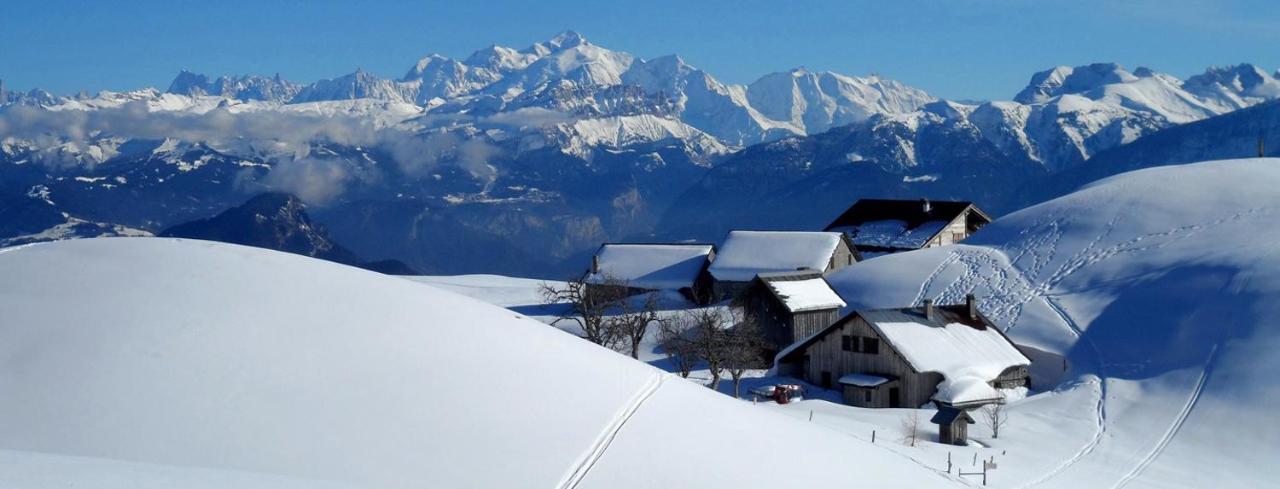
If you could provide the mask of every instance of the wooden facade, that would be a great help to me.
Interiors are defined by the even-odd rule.
[[[872,326],[856,313],[848,316],[806,348],[801,360],[800,372],[804,381],[830,389],[841,388],[845,402],[850,405],[871,408],[894,407],[918,407],[928,403],[943,375],[933,372],[918,372],[896,351],[886,344]],[[889,382],[872,388],[836,384],[838,378],[851,373],[870,374],[893,379]]]
[[[939,443],[963,446],[967,446],[967,429],[969,424],[974,424],[974,420],[967,410],[941,405],[930,421],[939,425]]]
[[[782,299],[775,294],[769,283],[775,281],[822,280],[822,274],[815,272],[798,273],[761,274],[749,284],[734,301],[733,305],[741,309],[744,317],[755,321],[767,340],[774,347],[771,354],[820,331],[836,321],[843,302],[819,309],[796,311],[791,311]]]
[[[779,360],[778,373],[798,376],[807,382],[829,389],[839,389],[846,404],[867,408],[906,407],[916,408],[931,402],[945,376],[938,372],[920,372],[887,341],[864,316],[871,315],[896,314],[905,316],[911,314],[923,321],[923,307],[895,310],[860,311],[846,316],[812,337],[787,349]],[[993,328],[1008,342],[1007,336],[978,313],[971,297],[966,305],[952,306],[934,306],[940,323],[953,322],[981,322],[983,327]],[[1016,365],[1006,369],[987,383],[996,388],[1008,388],[1031,385],[1027,365]],[[840,383],[839,378],[850,374],[861,374],[882,377],[889,380],[878,385],[868,386]]]

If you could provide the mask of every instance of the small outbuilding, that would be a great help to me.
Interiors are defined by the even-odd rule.
[[[930,421],[935,424],[939,425],[939,443],[963,446],[967,445],[967,429],[969,424],[974,424],[974,420],[970,415],[967,410],[945,405],[939,408]]]
[[[849,237],[854,246],[865,257],[959,243],[982,227],[991,222],[991,218],[974,204],[966,201],[953,201],[860,199],[827,226],[826,231],[839,232]]]
[[[834,322],[838,317],[839,310],[847,305],[817,270],[792,272],[760,273],[734,301],[734,306],[741,308],[744,318],[755,322],[765,337],[774,347],[769,355],[818,331]]]
[[[851,242],[842,233],[832,232],[783,231],[750,231],[736,230],[729,233],[719,248],[715,259],[708,269],[713,281],[714,296],[717,301],[735,297],[743,291],[757,275],[778,272],[810,271],[825,274],[853,264],[858,258]]]
[[[622,292],[628,295],[660,290],[677,290],[695,303],[706,304],[711,297],[711,280],[706,269],[715,255],[715,247],[710,244],[686,243],[604,243],[593,256],[591,268],[585,275],[584,280],[590,288],[625,286],[626,290]]]
[[[964,305],[936,306],[927,300],[919,307],[855,311],[802,341],[783,350],[776,358],[779,373],[799,376],[809,382],[830,389],[840,389],[845,403],[861,407],[919,407],[932,401],[941,406],[969,408],[1002,401],[1000,389],[1031,385],[1028,370],[1031,361],[1005,334],[978,311],[975,298],[970,294]]]

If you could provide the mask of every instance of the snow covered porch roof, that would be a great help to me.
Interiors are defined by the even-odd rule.
[[[593,259],[593,264],[585,279],[586,283],[600,283],[609,278],[624,281],[631,287],[660,290],[675,290],[692,287],[714,252],[714,246],[709,244],[652,244],[606,243],[600,247]]]
[[[857,387],[870,388],[877,387],[896,380],[884,376],[865,374],[848,374],[838,378],[838,383]]]
[[[775,231],[738,231],[729,232],[709,269],[712,276],[719,281],[746,282],[755,278],[758,274],[776,272],[792,272],[806,269],[821,272],[827,269],[830,260],[843,238],[840,233],[829,232]]]
[[[759,274],[757,278],[788,311],[793,313],[829,309],[843,308],[846,304],[838,294],[823,277],[821,273],[814,271],[805,272],[780,272]]]

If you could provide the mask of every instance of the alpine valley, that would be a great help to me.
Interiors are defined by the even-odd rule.
[[[1256,155],[1259,141],[1280,137],[1279,76],[1249,64],[1211,69],[1185,80],[1144,68],[1130,70],[1115,64],[1057,67],[1033,75],[1027,87],[1007,101],[962,102],[943,100],[894,80],[798,70],[766,75],[746,86],[724,83],[676,56],[645,59],[592,44],[572,31],[522,49],[491,46],[460,60],[432,54],[418,61],[399,79],[385,79],[364,71],[306,84],[265,76],[210,76],[182,71],[164,92],[154,89],[62,97],[38,89],[19,94],[0,87],[0,246],[73,237],[157,234],[174,229],[235,242],[282,243],[304,238],[313,257],[337,249],[348,264],[392,259],[397,267],[429,274],[489,273],[560,278],[580,269],[600,242],[627,240],[716,240],[732,228],[802,229],[820,227],[858,197],[972,199],[997,216],[1068,193],[1093,180],[1147,166]]]

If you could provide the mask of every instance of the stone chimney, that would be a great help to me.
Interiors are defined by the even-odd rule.
[[[934,308],[933,299],[924,299],[922,303],[923,307],[925,311],[925,316],[928,321],[933,321],[936,315]]]
[[[976,296],[971,293],[966,295],[966,305],[968,317],[973,320],[978,319],[978,310],[976,302]]]
[[[921,199],[921,204],[923,213],[927,213],[931,212],[931,202],[926,198]]]
[[[596,274],[600,273],[600,259],[598,255],[594,255],[592,259],[592,274]]]

